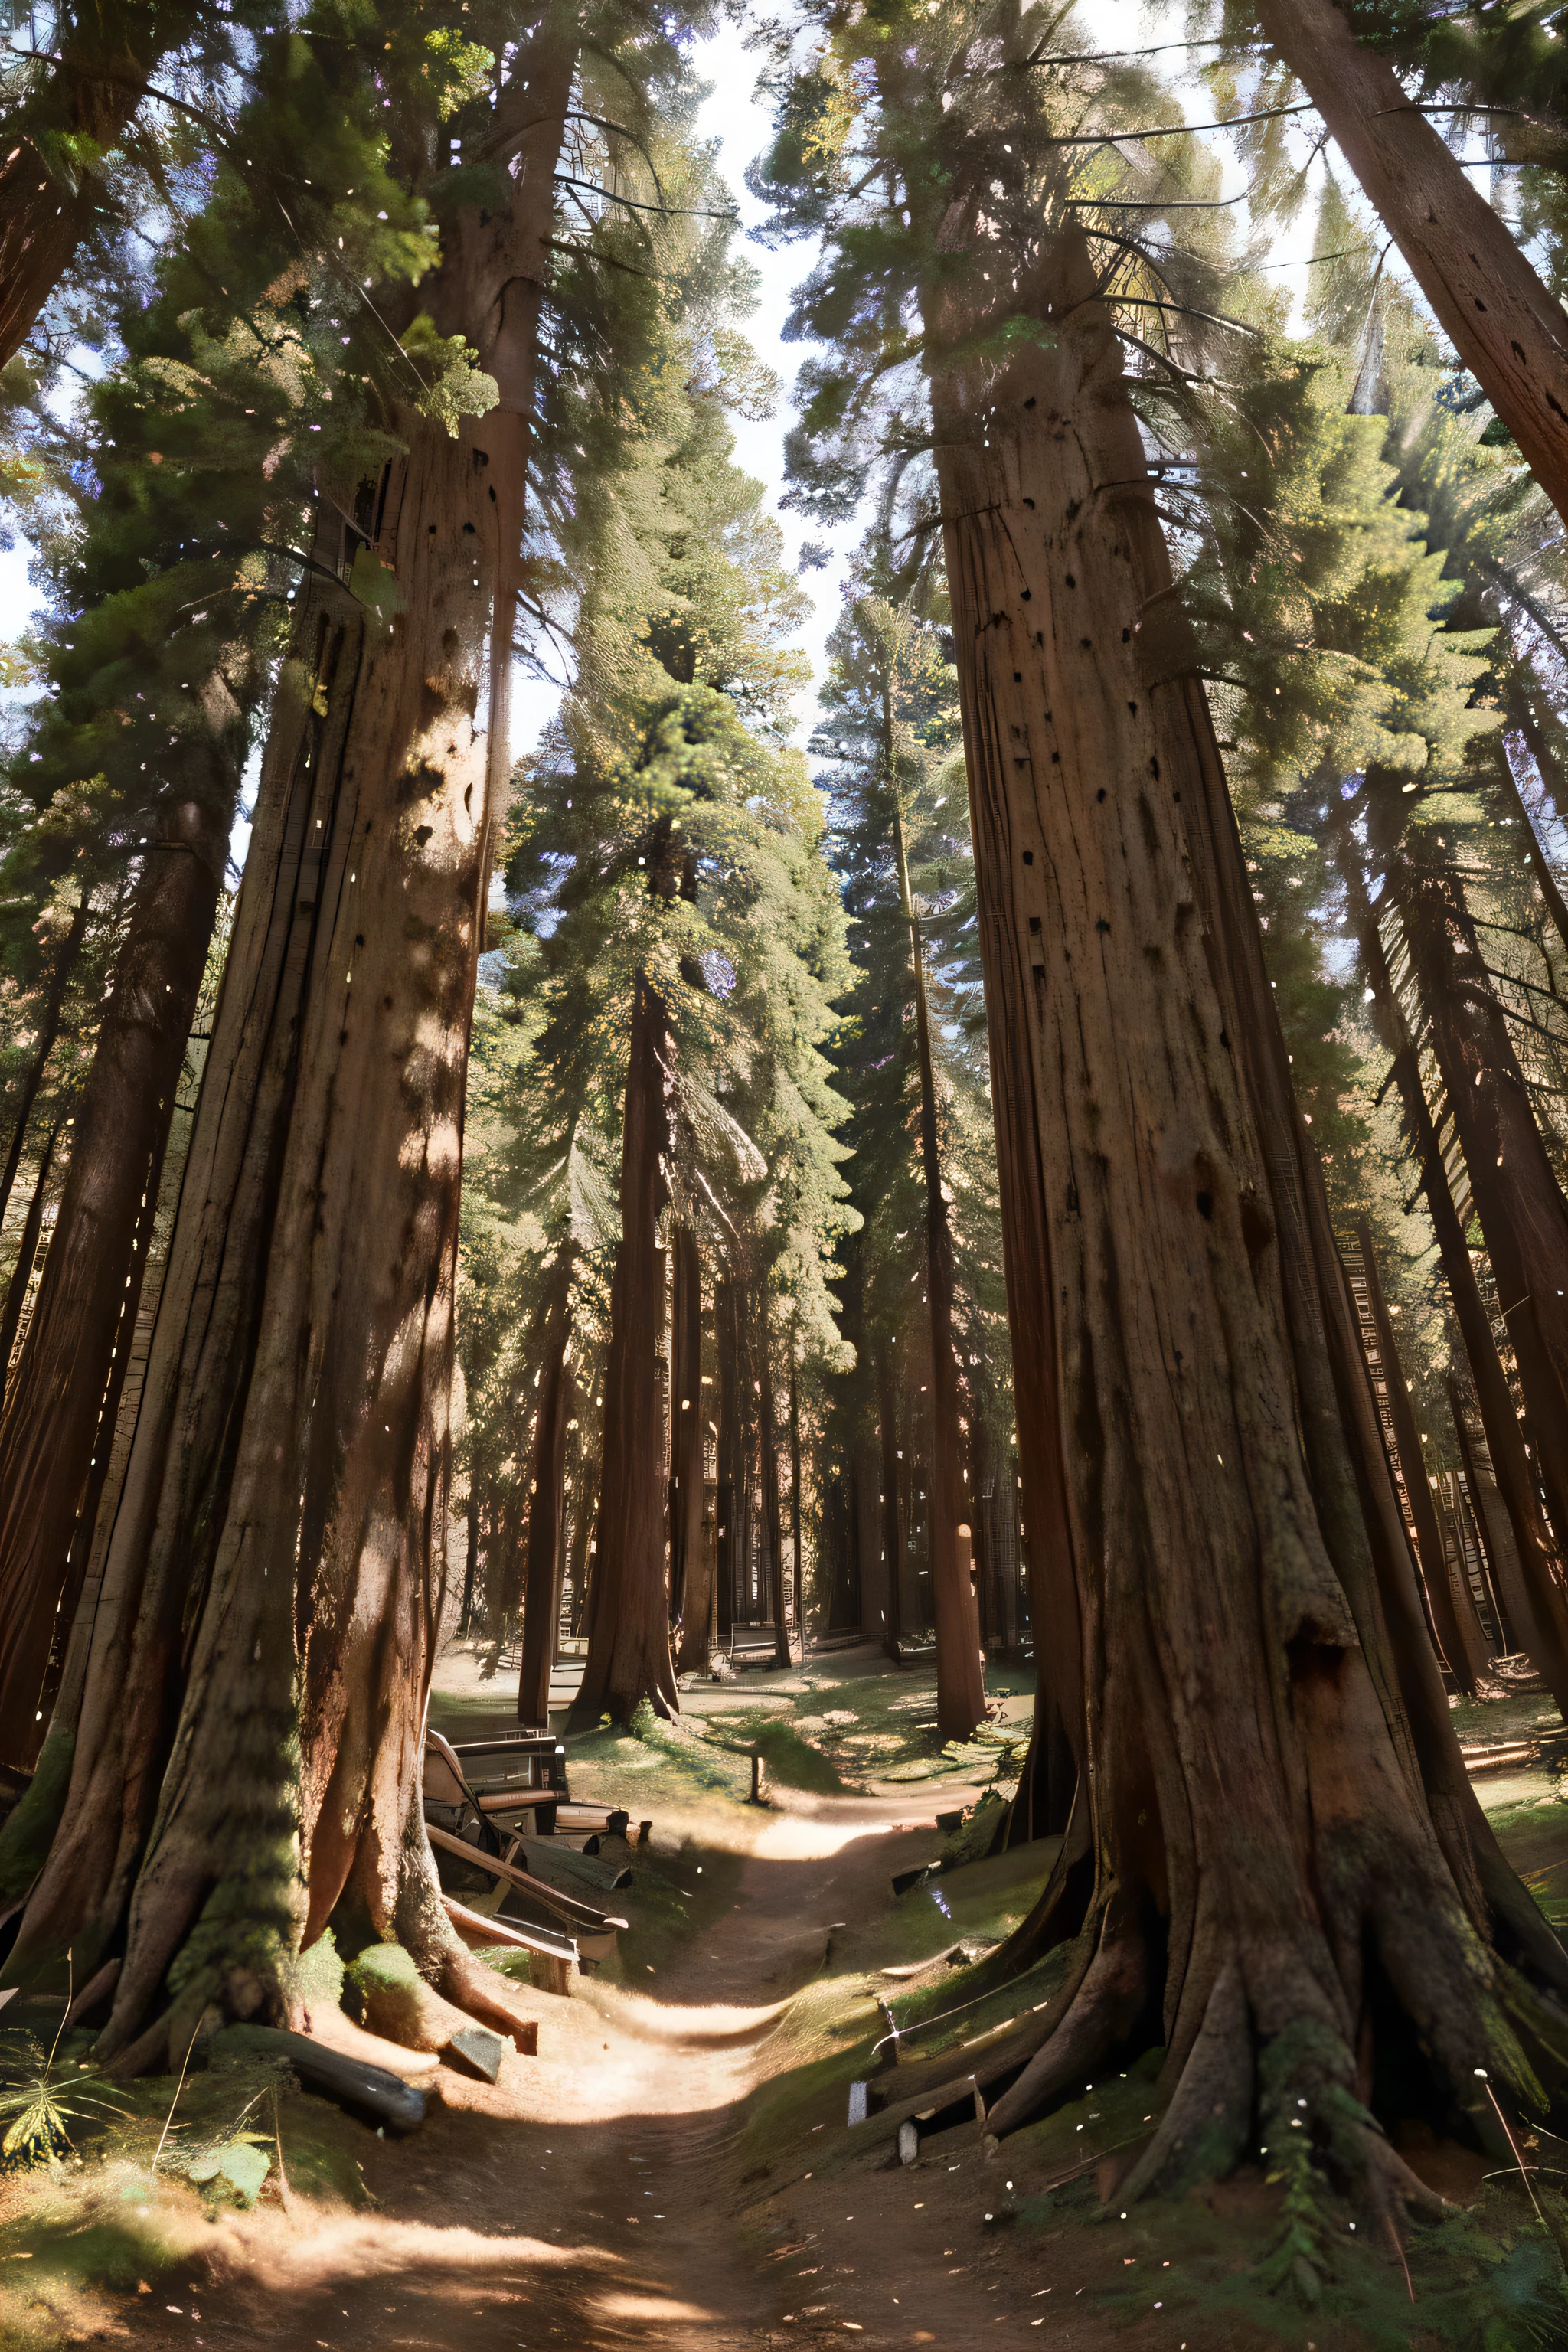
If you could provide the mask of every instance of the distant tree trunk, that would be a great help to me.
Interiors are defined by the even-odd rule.
[[[1254,0],[1254,14],[1265,37],[1302,85],[1402,254],[1445,331],[1517,443],[1530,469],[1560,512],[1568,518],[1568,316],[1530,263],[1512,234],[1402,84],[1389,60],[1359,45],[1335,0]]]
[[[1524,838],[1527,855],[1559,946],[1568,950],[1568,904],[1546,856],[1533,820],[1524,802],[1510,758],[1505,745],[1499,764],[1502,782]],[[1525,738],[1528,749],[1551,794],[1551,776],[1546,746],[1532,715],[1521,697],[1510,702],[1510,714]]]
[[[669,1485],[670,1616],[679,1635],[679,1669],[700,1672],[705,1660],[709,1594],[703,1551],[703,1484],[701,1264],[697,1236],[683,1223],[675,1229],[672,1316]]]
[[[774,1662],[786,1669],[793,1662],[785,1604],[776,1418],[776,1408],[767,1286],[762,1281],[756,1286],[757,1340],[761,1371],[760,1428],[764,1538],[769,1553],[769,1601],[775,1635]]]
[[[1433,1620],[1449,1669],[1460,1689],[1473,1696],[1477,1676],[1488,1664],[1485,1643],[1473,1607],[1462,1606],[1449,1581],[1446,1551],[1426,1471],[1424,1455],[1391,1318],[1382,1287],[1372,1234],[1365,1219],[1359,1219],[1356,1229],[1384,1374],[1394,1445],[1415,1532],[1417,1554]]]
[[[466,1638],[472,1630],[474,1592],[479,1545],[479,1500],[477,1476],[470,1472],[470,1486],[466,1508],[466,1534],[465,1573],[458,1623],[458,1638]]]
[[[237,729],[219,741],[219,790],[171,810],[147,849],[88,1080],[75,1115],[71,1155],[37,1297],[0,1417],[0,1723],[5,1724],[6,1760],[24,1769],[33,1766],[44,1734],[37,1716],[58,1612],[75,1603],[68,1587],[73,1537],[90,1489],[100,1489],[108,1441],[94,1453],[117,1360],[133,1329],[163,1163],[224,875],[243,743]]]
[[[1518,1366],[1535,1456],[1560,1558],[1568,1550],[1568,1208],[1534,1117],[1505,1016],[1487,977],[1479,944],[1459,885],[1441,874],[1394,876],[1401,921],[1432,1045],[1455,1118],[1476,1206]]]
[[[66,992],[85,937],[89,917],[88,892],[85,887],[67,933],[58,943],[49,970],[39,1011],[37,1029],[18,1097],[4,1171],[0,1174],[0,1217],[8,1205],[25,1147],[26,1138],[37,1096],[58,1036]]]
[[[850,1473],[853,1521],[854,1611],[851,1622],[858,1621],[864,1633],[884,1644],[889,1616],[889,1593],[884,1554],[878,1447],[868,1426],[858,1418],[852,1443]]]
[[[802,1559],[802,1454],[798,1368],[795,1357],[796,1336],[792,1332],[790,1357],[789,1407],[789,1444],[791,1483],[790,1521],[795,1614],[803,1648],[807,1628]]]
[[[879,1349],[877,1360],[881,1512],[881,1546],[886,1574],[887,1618],[881,1643],[885,1652],[896,1661],[900,1655],[903,1581],[902,1518],[900,1499],[896,1371],[890,1342]]]
[[[464,1083],[491,848],[510,769],[504,715],[536,328],[575,51],[546,27],[498,97],[498,136],[516,116],[519,159],[510,207],[458,215],[421,298],[442,333],[468,332],[501,388],[500,406],[454,435],[418,411],[399,415],[370,555],[393,576],[399,610],[384,623],[342,587],[327,505],[275,708],[251,845],[134,1442],[95,1614],[82,1621],[84,1664],[69,1659],[50,1737],[75,1747],[68,1800],[6,1967],[16,1981],[69,1943],[81,1968],[124,1937],[124,1961],[100,2052],[129,2070],[179,2060],[210,2001],[238,2016],[288,2012],[294,1951],[318,1936],[341,1900],[370,1936],[402,1941],[437,1990],[476,2014],[516,2023],[500,1981],[470,1959],[445,1917],[418,1801],[420,1739],[438,1600],[437,1531],[445,1525]],[[489,732],[475,730],[489,672]]]
[[[37,1250],[51,1166],[61,1127],[58,1121],[46,1137],[18,1245],[17,1255],[0,1315],[0,1399],[8,1381],[8,1368]]]
[[[920,1133],[925,1205],[927,1281],[931,1360],[932,1450],[929,1494],[932,1591],[936,1634],[938,1723],[944,1739],[966,1740],[985,1714],[977,1606],[966,1550],[957,1530],[969,1517],[963,1486],[961,1384],[953,1331],[954,1250],[942,1178],[932,1048],[921,929],[910,889],[901,811],[895,780],[893,797],[895,845],[903,911],[910,930],[920,1089]],[[886,714],[889,768],[893,768],[890,712]]]
[[[1526,1448],[1447,1179],[1438,1136],[1421,1081],[1417,1055],[1388,967],[1376,910],[1371,904],[1347,814],[1341,810],[1334,835],[1334,855],[1345,886],[1380,1035],[1394,1057],[1393,1075],[1402,1100],[1405,1130],[1414,1152],[1500,1488],[1511,1529],[1523,1582],[1522,1612],[1514,1625],[1515,1637],[1540,1666],[1560,1706],[1568,1678],[1568,1616]]]
[[[1047,332],[1010,334],[999,359],[950,279],[926,310],[936,450],[969,779],[1017,1386],[1065,1496],[1084,1692],[1074,1737],[1091,1813],[1095,1917],[1047,2042],[987,2118],[1001,2137],[1137,2038],[1163,2042],[1169,2105],[1119,2199],[1212,2177],[1356,2072],[1358,2037],[1386,2031],[1364,2007],[1369,1938],[1456,2105],[1474,2105],[1474,2069],[1500,2057],[1492,2002],[1509,1998],[1480,1938],[1501,1932],[1555,1983],[1568,1966],[1500,1858],[1465,1779],[1388,1480],[1318,1174],[1295,1111],[1221,764],[1184,638],[1121,356],[1080,234],[1061,230],[1016,298]],[[1334,2159],[1375,2203],[1421,2192],[1380,2132],[1347,2117]],[[1083,1921],[1061,1865],[1013,1955]],[[953,203],[941,241],[967,253],[977,233],[974,210]],[[1049,1578],[1036,1647],[1053,1640]]]
[[[1519,1550],[1496,1482],[1478,1458],[1458,1384],[1450,1373],[1447,1384],[1453,1423],[1477,1529],[1490,1567],[1494,1587],[1517,1646],[1528,1654],[1538,1667],[1542,1645],[1531,1595],[1523,1576]],[[1558,1702],[1566,1721],[1568,1711]]]
[[[625,1722],[645,1698],[662,1715],[679,1711],[671,1654],[665,1571],[666,1487],[658,1361],[664,1318],[664,1255],[658,1238],[658,1221],[668,1198],[665,1173],[671,1141],[667,1073],[668,1041],[663,1003],[645,974],[637,977],[625,1097],[620,1195],[622,1227],[612,1284],[609,1341],[604,1389],[604,1451],[588,1657],[573,1720],[595,1723],[603,1712]]]
[[[567,1363],[571,1333],[571,1291],[575,1251],[569,1235],[558,1248],[545,1319],[531,1469],[523,1610],[522,1650],[517,1713],[521,1724],[548,1727],[550,1676],[553,1667],[561,1590],[566,1428],[572,1384]]]

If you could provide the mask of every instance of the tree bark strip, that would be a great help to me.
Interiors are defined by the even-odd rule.
[[[573,1387],[567,1360],[571,1335],[571,1286],[576,1250],[568,1236],[559,1246],[546,1316],[531,1468],[521,1671],[517,1711],[519,1723],[548,1728],[550,1676],[554,1662],[563,1558],[565,1426]]]
[[[622,1228],[612,1283],[609,1342],[604,1389],[604,1449],[588,1655],[573,1721],[595,1723],[604,1711],[625,1722],[645,1698],[661,1714],[679,1711],[670,1647],[665,1564],[666,1515],[663,1441],[658,1366],[664,1316],[664,1259],[657,1227],[668,1197],[666,1172],[671,1141],[667,1060],[668,1045],[663,1003],[645,973],[636,979],[624,1107],[620,1200]]]
[[[675,1230],[671,1359],[669,1500],[670,1614],[679,1633],[679,1665],[682,1671],[700,1671],[705,1659],[709,1595],[703,1556],[703,1482],[701,1265],[698,1239],[688,1224],[680,1223]]]
[[[884,1341],[877,1359],[881,1512],[881,1546],[887,1593],[887,1617],[882,1637],[883,1650],[896,1661],[900,1656],[903,1627],[904,1561],[900,1462],[896,1441],[898,1432],[896,1371],[890,1341]]]
[[[1415,1420],[1381,1280],[1370,1227],[1363,1218],[1356,1228],[1384,1379],[1394,1445],[1414,1525],[1420,1568],[1433,1618],[1447,1664],[1460,1689],[1473,1696],[1477,1679],[1489,1661],[1474,1607],[1463,1608],[1450,1583],[1445,1549],[1427,1477]]]
[[[228,789],[173,809],[148,847],[86,1087],[76,1113],[71,1156],[37,1302],[0,1418],[0,1717],[5,1726],[6,1760],[27,1769],[37,1759],[43,1727],[35,1722],[58,1610],[67,1591],[73,1538],[92,1479],[94,1454],[118,1345],[132,1329],[151,1223],[190,1027],[194,1022],[225,868],[239,762],[230,741]]]
[[[1391,877],[1432,1045],[1458,1131],[1476,1206],[1517,1362],[1536,1463],[1560,1559],[1568,1549],[1568,1208],[1537,1125],[1503,1013],[1486,976],[1484,959],[1459,886],[1440,874],[1394,874]]]
[[[931,1578],[936,1634],[938,1725],[945,1740],[966,1740],[985,1715],[978,1613],[965,1545],[957,1531],[970,1517],[963,1483],[960,1377],[953,1335],[954,1261],[952,1232],[943,1185],[928,998],[921,929],[910,890],[901,807],[897,794],[890,711],[886,723],[900,890],[910,944],[920,1094],[920,1137],[925,1206],[927,1293],[931,1360],[932,1454],[929,1489]]]
[[[1391,63],[1358,44],[1335,0],[1253,0],[1259,29],[1303,87],[1401,252],[1445,331],[1514,438],[1536,479],[1560,512],[1568,518],[1568,317],[1434,127],[1407,96]]]

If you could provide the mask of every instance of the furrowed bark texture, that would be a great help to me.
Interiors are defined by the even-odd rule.
[[[1379,1345],[1394,1444],[1408,1498],[1422,1577],[1445,1659],[1460,1689],[1473,1696],[1477,1677],[1489,1662],[1473,1606],[1463,1608],[1450,1583],[1444,1544],[1427,1478],[1415,1413],[1405,1379],[1392,1320],[1383,1291],[1371,1231],[1364,1219],[1357,1222],[1363,1269]]]
[[[637,975],[624,1108],[620,1198],[622,1230],[613,1276],[604,1395],[604,1451],[587,1661],[573,1719],[592,1724],[605,1712],[624,1722],[645,1697],[662,1714],[679,1711],[670,1647],[665,1564],[666,1523],[663,1430],[658,1361],[664,1318],[664,1259],[657,1227],[668,1193],[666,1175],[671,1139],[667,1059],[668,1045],[663,1003],[645,975]]]
[[[921,932],[910,886],[902,819],[895,795],[895,836],[900,890],[910,940],[920,1095],[920,1136],[925,1202],[927,1291],[931,1357],[932,1446],[929,1489],[931,1577],[936,1636],[938,1723],[944,1739],[966,1739],[984,1717],[984,1701],[978,1612],[966,1550],[957,1533],[971,1513],[963,1479],[960,1380],[953,1334],[954,1262],[952,1232],[943,1190],[933,1061]]]
[[[672,1323],[669,1477],[670,1614],[679,1636],[679,1664],[681,1671],[701,1671],[705,1664],[711,1580],[706,1570],[703,1542],[703,1441],[701,1267],[697,1235],[683,1223],[675,1230]]]
[[[566,1428],[572,1389],[567,1360],[571,1330],[570,1300],[575,1249],[568,1237],[559,1250],[547,1311],[531,1461],[523,1610],[523,1637],[517,1713],[520,1723],[542,1728],[548,1727],[550,1675],[553,1665],[562,1578]]]
[[[226,856],[239,761],[228,741],[228,789],[170,810],[147,850],[87,1085],[76,1114],[71,1157],[34,1311],[0,1418],[0,1721],[6,1761],[26,1770],[36,1760],[44,1730],[37,1717],[58,1611],[75,1604],[68,1587],[73,1535],[112,1425],[102,1421],[114,1360],[134,1326],[142,1273],[184,1053],[200,992]]]
[[[1459,885],[1435,876],[1395,879],[1401,922],[1436,1061],[1458,1127],[1472,1192],[1518,1366],[1536,1462],[1560,1557],[1568,1546],[1568,1207],[1537,1126],[1503,1013],[1487,978],[1480,949]]]
[[[99,1595],[85,1595],[56,1719],[77,1736],[67,1808],[8,1966],[16,1978],[69,1941],[81,1966],[124,1937],[125,1958],[100,2050],[128,2070],[178,2057],[209,2000],[239,2015],[287,2008],[293,1953],[342,1901],[382,1938],[402,1941],[439,1991],[484,2016],[508,2017],[446,1920],[418,1805],[418,1762],[447,1490],[453,1300],[468,1036],[505,748],[479,735],[474,719],[515,558],[534,339],[574,57],[568,47],[527,57],[501,100],[522,122],[521,164],[510,213],[462,215],[423,295],[442,332],[466,331],[502,386],[500,408],[452,436],[419,413],[397,420],[407,452],[386,469],[370,542],[397,611],[376,618],[331,576],[349,557],[323,523],[263,767],[256,824],[134,1443]]]
[[[881,1546],[887,1593],[887,1620],[882,1638],[882,1648],[895,1660],[899,1657],[902,1623],[904,1566],[897,1437],[896,1370],[890,1340],[879,1349],[877,1365],[881,1509]]]
[[[1405,1130],[1415,1155],[1500,1489],[1512,1535],[1521,1583],[1517,1593],[1500,1596],[1514,1622],[1514,1637],[1541,1665],[1542,1653],[1559,1659],[1559,1677],[1568,1639],[1550,1538],[1542,1517],[1525,1444],[1450,1191],[1436,1129],[1422,1085],[1416,1049],[1407,1029],[1390,971],[1376,912],[1367,896],[1358,852],[1342,818],[1334,835],[1334,856],[1346,887],[1380,1035],[1394,1057],[1394,1076],[1401,1097]]]
[[[759,1406],[764,1541],[768,1556],[767,1577],[769,1606],[774,1631],[775,1662],[786,1668],[792,1662],[789,1628],[786,1620],[777,1443],[776,1399],[773,1383],[772,1339],[766,1283],[758,1283],[755,1294],[758,1357],[761,1368]]]
[[[1517,242],[1430,122],[1408,98],[1390,62],[1358,45],[1335,0],[1253,0],[1262,35],[1300,80],[1402,254],[1444,330],[1515,438],[1530,468],[1561,514],[1568,515],[1568,316],[1532,268]]]
[[[1034,2113],[1058,2042],[1079,2080],[1131,2033],[1164,2041],[1173,2101],[1131,2193],[1213,2170],[1250,2137],[1256,2043],[1265,2141],[1304,2096],[1312,2135],[1373,2189],[1406,2180],[1370,2126],[1334,2119],[1333,2094],[1352,2087],[1372,1968],[1384,1973],[1458,2097],[1490,2047],[1512,2063],[1509,2034],[1493,2032],[1492,1974],[1461,1775],[1321,1203],[1311,1197],[1266,1036],[1238,1037],[1238,1013],[1272,1024],[1237,846],[1201,694],[1160,617],[1171,582],[1116,343],[1071,236],[1044,258],[1030,296],[1044,331],[993,376],[936,366],[935,433],[970,782],[1019,1398],[1036,1392],[1039,1450],[1062,1469],[1073,1580],[1068,1607],[1047,1577],[1045,1625],[1081,1622],[1081,1714],[1093,1848],[1120,1892],[1100,1916],[1099,1954],[1041,2058],[989,2119],[1000,2133]],[[1214,2115],[1186,2082],[1195,2053],[1239,2035]],[[1383,1608],[1412,1612],[1425,1660],[1391,1682]],[[1127,1985],[1142,1966],[1148,1987],[1131,2022]]]

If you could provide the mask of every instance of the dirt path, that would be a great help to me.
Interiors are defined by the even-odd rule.
[[[882,1800],[823,1800],[753,1818],[721,1912],[689,1940],[644,1992],[580,1980],[569,2002],[532,1996],[542,2021],[539,2059],[510,2062],[495,2089],[441,2074],[439,2098],[420,2132],[402,2144],[363,2137],[363,2175],[376,2206],[328,2219],[298,2199],[291,2215],[224,2216],[184,2281],[134,2298],[85,2340],[206,2347],[245,2344],[356,2352],[389,2347],[485,2352],[565,2346],[595,2352],[658,2346],[661,2352],[756,2351],[798,2333],[784,2317],[793,2283],[759,2257],[758,2240],[739,2216],[738,2103],[770,2063],[769,2040],[786,2025],[790,1995],[822,1969],[834,1925],[859,1921],[884,1905],[889,1870],[935,1850],[931,1822]]]

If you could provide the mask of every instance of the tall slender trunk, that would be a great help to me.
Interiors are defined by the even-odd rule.
[[[479,1550],[479,1501],[477,1478],[470,1472],[470,1486],[466,1507],[465,1572],[458,1622],[458,1638],[467,1638],[472,1628],[475,1581]]]
[[[99,1444],[108,1391],[133,1328],[176,1091],[197,1003],[223,877],[240,762],[237,730],[218,740],[216,791],[171,810],[147,851],[86,1087],[75,1115],[72,1152],[37,1301],[0,1417],[0,1710],[9,1762],[26,1769],[36,1761],[44,1729],[36,1719],[58,1613],[75,1603],[68,1583],[75,1528],[107,1456],[108,1435]]]
[[[1506,1614],[1514,1643],[1540,1666],[1542,1643],[1537,1615],[1523,1573],[1519,1549],[1495,1481],[1479,1459],[1458,1384],[1450,1372],[1447,1383],[1452,1421],[1478,1534],[1480,1538],[1502,1612]]]
[[[927,1281],[931,1360],[932,1450],[929,1489],[931,1579],[936,1635],[938,1723],[944,1738],[965,1740],[985,1716],[978,1613],[966,1543],[958,1531],[969,1517],[963,1476],[960,1378],[953,1332],[954,1260],[951,1224],[943,1185],[929,1007],[920,924],[910,890],[903,823],[895,774],[892,780],[895,845],[901,901],[910,942],[920,1092],[920,1133],[925,1205]],[[889,771],[894,764],[889,711],[885,714]]]
[[[588,1656],[573,1720],[594,1723],[605,1711],[624,1722],[645,1698],[663,1714],[679,1711],[670,1650],[665,1563],[666,1522],[662,1418],[658,1367],[664,1320],[664,1255],[658,1238],[658,1219],[668,1197],[665,1171],[671,1145],[667,1070],[668,1042],[663,1003],[645,974],[636,976],[624,1108],[620,1201],[622,1228],[611,1288],[609,1342],[604,1388],[604,1450]]]
[[[1217,748],[1178,622],[1170,570],[1117,345],[1079,233],[1067,228],[1047,248],[1018,301],[1047,332],[1009,335],[1005,361],[942,360],[945,339],[973,352],[977,323],[940,290],[926,307],[936,452],[964,725],[1025,1473],[1038,1479],[1025,1427],[1063,1489],[1072,1575],[1043,1577],[1036,1647],[1079,1633],[1083,1830],[1076,1843],[1099,1862],[1101,1927],[1045,2048],[987,2118],[1000,2137],[1094,2069],[1147,2001],[1162,2011],[1170,2105],[1121,2196],[1175,2187],[1228,2164],[1251,2144],[1256,2084],[1268,2138],[1330,2081],[1352,2082],[1369,1937],[1458,2102],[1494,2040],[1476,1977],[1497,1919],[1560,1981],[1565,1964],[1501,1861],[1465,1780],[1390,1486],[1321,1184],[1294,1105]],[[1341,2158],[1389,2194],[1411,2186],[1384,2141],[1352,2129]],[[973,236],[973,215],[956,205],[942,236],[957,250]],[[1049,1927],[1051,1895],[1015,1951]]]
[[[46,1137],[18,1245],[17,1255],[0,1315],[0,1399],[8,1381],[8,1368],[37,1255],[51,1167],[61,1128],[58,1121]]]
[[[531,1470],[524,1590],[521,1660],[517,1712],[521,1724],[548,1727],[550,1675],[553,1667],[562,1579],[566,1423],[572,1387],[568,1363],[571,1331],[571,1292],[575,1250],[569,1236],[559,1245],[545,1319]]]
[[[877,1363],[881,1509],[881,1547],[886,1577],[887,1613],[881,1646],[895,1661],[900,1654],[904,1573],[898,1432],[896,1373],[891,1343],[887,1341],[878,1351]]]
[[[518,115],[521,150],[510,207],[459,215],[422,297],[442,333],[466,332],[501,386],[499,408],[454,435],[416,411],[395,420],[405,452],[387,466],[370,555],[392,574],[400,610],[385,624],[339,585],[327,505],[265,756],[256,823],[138,1424],[99,1595],[85,1594],[50,1736],[74,1750],[68,1801],[7,1967],[15,1979],[68,1943],[92,1964],[123,1934],[126,1953],[102,2049],[129,2068],[180,2053],[209,2000],[240,2015],[288,2009],[293,1950],[314,1939],[341,1899],[373,1935],[396,1937],[443,1990],[478,2013],[516,2021],[458,1944],[441,1908],[416,1791],[449,1468],[453,1313],[467,1050],[490,858],[510,751],[474,728],[490,662],[511,657],[495,628],[521,530],[519,433],[532,404],[534,340],[575,50],[547,26],[500,95],[497,135]],[[490,681],[489,713],[504,711],[505,686]]]
[[[696,1234],[684,1222],[675,1229],[672,1317],[669,1486],[670,1615],[679,1634],[679,1666],[683,1671],[700,1671],[705,1661],[709,1594],[703,1555],[703,1482],[701,1261]]]
[[[1363,1218],[1356,1223],[1363,1267],[1382,1364],[1394,1448],[1414,1528],[1419,1564],[1434,1622],[1447,1665],[1459,1687],[1473,1696],[1477,1677],[1489,1660],[1473,1606],[1466,1606],[1450,1583],[1446,1551],[1426,1471],[1420,1438],[1381,1280],[1370,1228]]]
[[[1514,1634],[1540,1665],[1561,1706],[1568,1675],[1568,1607],[1563,1596],[1525,1444],[1450,1190],[1438,1136],[1420,1078],[1417,1052],[1405,1020],[1346,812],[1342,808],[1332,834],[1331,848],[1347,894],[1380,1036],[1394,1057],[1393,1069],[1442,1265],[1471,1374],[1482,1423],[1521,1566],[1526,1599]]]
[[[796,1337],[792,1331],[790,1355],[788,1419],[791,1484],[790,1523],[795,1616],[804,1646],[807,1627],[802,1552],[802,1454],[799,1394],[799,1370],[796,1360]]]
[[[1404,933],[1432,1045],[1460,1138],[1473,1196],[1515,1354],[1536,1462],[1560,1558],[1568,1550],[1568,1208],[1536,1122],[1504,1014],[1488,980],[1478,938],[1459,885],[1442,874],[1395,874],[1393,878]]]
[[[66,935],[58,943],[49,969],[30,1057],[18,1097],[4,1169],[0,1173],[0,1217],[8,1205],[25,1147],[26,1134],[37,1096],[58,1034],[66,991],[85,939],[89,918],[88,894],[85,885]]]
[[[1507,226],[1405,89],[1389,61],[1359,45],[1335,0],[1254,0],[1254,12],[1264,37],[1300,80],[1402,254],[1445,331],[1520,446],[1528,466],[1560,512],[1568,517],[1568,316],[1533,268]]]
[[[767,1285],[761,1281],[756,1286],[757,1342],[761,1367],[760,1388],[761,1467],[763,1501],[763,1533],[768,1553],[768,1584],[770,1613],[773,1622],[775,1664],[787,1668],[793,1662],[785,1602],[773,1360]]]

